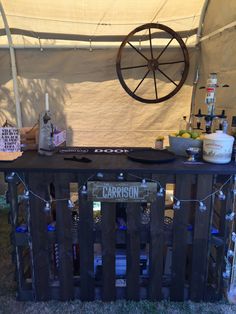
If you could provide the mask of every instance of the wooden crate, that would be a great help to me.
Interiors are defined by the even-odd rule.
[[[225,221],[226,206],[230,201],[230,196],[220,204],[212,198],[205,199],[206,211],[201,213],[198,209],[198,203],[182,202],[181,208],[172,212],[173,220],[166,224],[165,213],[165,197],[158,197],[149,206],[148,222],[143,223],[143,209],[146,204],[132,202],[124,204],[108,203],[101,203],[101,219],[99,223],[94,223],[93,202],[88,200],[86,194],[81,193],[81,187],[91,174],[69,173],[49,173],[29,172],[24,176],[30,188],[43,198],[47,198],[65,199],[55,203],[51,213],[44,213],[44,201],[31,195],[29,200],[19,201],[19,192],[17,180],[9,183],[13,244],[16,266],[18,299],[39,301],[54,299],[66,301],[78,298],[84,301],[99,299],[109,301],[124,298],[128,300],[137,300],[144,299],[155,300],[170,299],[174,301],[192,300],[196,301],[219,300],[223,294],[222,276],[226,234]],[[212,193],[217,180],[221,181],[223,177],[205,174],[183,174],[173,175],[158,174],[149,176],[151,180],[159,180],[164,188],[167,183],[173,183],[175,196],[179,199],[200,199]],[[71,183],[78,184],[78,196],[79,218],[75,226],[71,211],[66,200],[71,198]],[[118,207],[124,207],[126,226],[123,231],[117,228],[117,219]],[[22,216],[19,212],[19,206],[24,206],[23,222],[28,226],[26,232],[16,232],[16,228],[22,223]],[[122,276],[117,272],[118,255],[122,257],[120,261],[126,263],[125,272]],[[98,254],[102,264],[95,269],[95,259]],[[220,233],[213,235],[211,231],[214,226]],[[55,230],[48,231],[48,226],[56,226]],[[143,271],[142,267],[146,260],[147,269]],[[229,183],[224,186],[225,193],[229,188]],[[141,261],[144,251],[146,257]],[[214,268],[211,264],[214,257]],[[133,180],[127,175],[127,180]]]

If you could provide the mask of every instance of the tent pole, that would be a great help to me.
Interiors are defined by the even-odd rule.
[[[11,65],[12,72],[13,86],[15,99],[16,113],[16,117],[18,129],[22,127],[22,120],[21,107],[19,97],[18,85],[17,76],[17,70],[16,66],[15,53],[14,49],[11,35],[9,27],[7,20],[2,4],[1,0],[0,3],[0,10],[5,28],[7,38],[8,38],[9,49],[10,53]]]
[[[201,50],[200,43],[202,34],[202,30],[206,13],[209,3],[210,0],[205,0],[201,13],[199,23],[197,34],[196,45],[197,50],[196,54],[196,61],[195,76],[193,84],[192,95],[191,99],[190,116],[190,121],[193,114],[194,114],[195,108],[195,99],[197,88],[197,82],[198,84],[200,66],[199,64],[200,58],[200,54]]]

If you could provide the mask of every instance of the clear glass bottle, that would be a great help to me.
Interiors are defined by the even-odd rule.
[[[179,123],[179,130],[187,130],[188,128],[187,116],[183,116]]]

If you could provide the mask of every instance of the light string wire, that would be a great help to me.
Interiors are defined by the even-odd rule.
[[[219,188],[210,194],[201,199],[180,199],[173,195],[173,199],[180,205],[181,202],[195,202],[199,203],[200,206],[205,204],[202,203],[207,200],[209,198],[222,191],[223,187],[232,179],[233,175],[231,175]],[[49,203],[61,201],[68,201],[71,199],[65,198],[53,199],[47,200],[42,197],[31,190],[28,187],[25,182],[17,172],[15,173],[23,185],[26,191],[27,191],[35,197],[41,200],[46,203]],[[147,181],[157,183],[160,189],[164,192],[167,190],[161,185],[160,181],[149,178],[145,178],[129,173],[127,174],[130,176],[139,179],[146,182]],[[97,175],[97,173],[90,175],[90,177],[77,189],[80,191],[85,187],[86,190],[86,185],[90,179]]]
[[[200,204],[221,191],[222,191],[223,187],[232,179],[233,175],[231,175],[219,188],[210,194],[205,196],[204,198],[200,199],[179,199],[174,195],[173,194],[173,199],[178,202],[198,202]],[[160,189],[163,189],[161,190],[166,191],[166,189],[162,186],[160,182],[149,178],[143,178],[136,175],[132,174],[129,173],[129,175],[138,179],[154,182],[158,184]]]
[[[16,175],[20,181],[23,185],[25,190],[27,191],[35,197],[46,203],[49,203],[61,201],[68,201],[71,200],[67,198],[63,198],[53,199],[47,200],[42,197],[34,192],[30,189],[28,187],[25,182],[17,172],[15,172]],[[80,192],[83,188],[91,178],[92,178],[97,174],[92,174],[81,186],[80,185],[78,189]]]

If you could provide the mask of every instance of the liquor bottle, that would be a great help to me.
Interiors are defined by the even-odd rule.
[[[183,116],[179,123],[179,130],[187,130],[188,129],[187,116]]]

